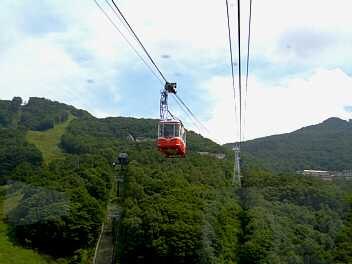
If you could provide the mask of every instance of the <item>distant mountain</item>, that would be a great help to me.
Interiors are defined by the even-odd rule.
[[[58,264],[92,263],[94,251],[103,222],[108,235],[101,239],[101,252],[116,252],[117,263],[171,263],[180,264],[217,263],[221,264],[234,263],[313,263],[352,263],[352,181],[325,182],[318,179],[288,173],[274,174],[257,166],[262,162],[270,168],[286,170],[306,167],[303,157],[310,156],[310,168],[325,168],[323,161],[328,164],[346,159],[342,165],[348,165],[351,123],[338,119],[330,119],[321,124],[302,129],[293,133],[249,141],[243,145],[247,155],[243,155],[242,188],[233,183],[233,155],[229,149],[191,131],[187,133],[188,154],[183,159],[167,159],[158,152],[155,145],[158,120],[120,117],[96,118],[87,112],[61,103],[33,97],[24,105],[21,98],[17,97],[12,100],[0,101],[0,255],[6,257],[2,263],[13,263],[13,254],[5,254],[22,248],[14,248],[13,243],[51,256],[47,263]],[[128,154],[129,162],[127,168],[112,167],[120,151]],[[22,263],[40,263],[31,256]],[[98,263],[108,263],[100,258]]]
[[[291,133],[283,134],[260,138],[244,142],[242,146],[243,152],[251,155],[263,165],[267,168],[276,171],[293,171],[307,169],[336,170],[343,170],[352,169],[352,121],[347,121],[334,117],[326,120],[319,124],[305,127]],[[232,147],[234,144],[226,144],[227,147]]]
[[[20,245],[37,249],[56,258],[64,257],[71,263],[91,263],[93,249],[98,238],[108,202],[112,197],[116,202],[116,175],[122,172],[111,167],[119,152],[128,152],[130,162],[123,193],[118,205],[124,210],[119,238],[119,250],[125,259],[124,263],[136,263],[141,253],[156,259],[167,251],[167,255],[178,258],[178,254],[185,254],[188,263],[199,263],[199,259],[206,253],[202,246],[202,226],[205,220],[214,223],[214,229],[210,235],[217,241],[207,246],[217,255],[213,259],[236,258],[231,248],[238,248],[236,233],[239,233],[239,220],[234,217],[239,209],[231,184],[232,159],[219,159],[203,153],[216,154],[230,152],[225,148],[191,131],[187,133],[188,155],[183,159],[166,159],[157,151],[156,144],[158,119],[154,119],[118,117],[96,118],[87,112],[68,105],[42,98],[31,97],[25,105],[18,96],[12,100],[0,100],[0,208],[2,208],[2,200],[18,198],[17,206],[6,214],[6,220],[14,235],[13,237]],[[226,239],[227,233],[223,231],[220,221],[233,223],[232,236]],[[141,233],[141,229],[152,230],[156,227],[161,230],[158,234]],[[0,232],[0,240],[9,238]],[[142,221],[142,225],[135,225],[135,220]],[[218,241],[228,240],[226,246]],[[210,213],[207,207],[214,207]],[[156,219],[156,215],[162,216]]]
[[[43,131],[54,127],[54,125],[66,121],[69,113],[77,117],[92,117],[89,113],[83,110],[79,110],[71,106],[61,103],[49,100],[44,98],[30,97],[27,103],[25,105],[20,97],[15,97],[11,100],[0,100],[0,128],[19,128],[28,129],[36,131]]]

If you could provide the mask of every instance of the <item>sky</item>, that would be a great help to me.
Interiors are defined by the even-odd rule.
[[[109,22],[93,0],[43,0],[39,1],[29,0],[16,1],[2,0],[0,20],[1,29],[0,42],[0,99],[10,99],[15,96],[20,96],[25,100],[32,96],[43,97],[62,102],[87,110],[97,117],[124,116],[158,118],[160,93],[163,85],[135,53],[116,29]],[[319,123],[330,117],[338,117],[348,120],[352,116],[352,21],[350,13],[352,3],[347,0],[324,1],[284,0],[253,0],[252,26],[248,88],[247,92],[243,81],[242,96],[243,140],[290,132],[305,126]],[[129,0],[116,0],[118,4],[157,64],[170,82],[177,82],[178,94],[207,128],[209,132],[198,129],[171,97],[170,110],[185,123],[186,127],[197,131],[219,143],[233,142],[239,140],[239,111],[238,88],[236,79],[236,102],[232,88],[225,1],[205,0],[153,0],[149,1]],[[249,0],[241,0],[242,65],[245,67],[248,26]],[[97,0],[127,39],[136,47],[139,54],[144,55],[126,29],[104,0]],[[229,0],[234,49],[237,52],[237,1]],[[235,70],[238,70],[238,56],[235,51]]]

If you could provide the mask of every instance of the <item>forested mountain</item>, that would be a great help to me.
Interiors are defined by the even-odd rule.
[[[326,182],[292,174],[275,174],[260,167],[251,155],[243,155],[243,188],[232,185],[233,169],[233,157],[231,151],[193,132],[189,132],[187,138],[189,151],[185,159],[165,159],[155,148],[157,120],[116,117],[98,119],[86,112],[70,106],[40,98],[31,98],[25,106],[19,97],[11,101],[0,101],[0,200],[6,209],[3,220],[7,227],[7,232],[0,232],[0,256],[2,239],[6,239],[23,247],[35,249],[52,257],[55,263],[91,263],[93,252],[115,180],[123,178],[120,196],[117,201],[122,210],[121,219],[114,225],[117,232],[116,242],[118,246],[117,258],[120,263],[331,263],[352,263],[351,215],[352,195],[350,182]],[[130,162],[127,169],[114,168],[112,164],[120,152],[128,153]],[[56,155],[42,155],[53,150],[38,140],[42,134],[47,145],[56,144]],[[202,155],[198,152],[221,153],[226,155],[223,160],[211,155]],[[33,140],[33,129],[37,138]]]
[[[267,168],[276,171],[294,171],[306,169],[327,170],[347,170],[352,169],[352,121],[347,121],[337,118],[330,118],[319,124],[309,126],[290,133],[265,137],[247,141],[242,144],[242,150],[251,155]],[[226,144],[230,148],[233,144]]]

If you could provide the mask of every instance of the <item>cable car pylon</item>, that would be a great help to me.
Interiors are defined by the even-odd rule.
[[[237,94],[237,90],[235,86],[235,81],[233,52],[233,48],[232,42],[233,38],[232,34],[230,16],[230,11],[229,0],[225,0],[226,4],[227,27],[228,31],[228,37],[230,52],[231,71],[232,83],[232,87],[234,94],[235,125],[237,130],[239,127],[239,141],[235,143],[233,148],[234,152],[234,167],[233,184],[238,184],[239,187],[241,187],[241,160],[240,156],[241,148],[241,143],[243,139],[242,134],[242,128],[245,119],[241,117],[245,117],[245,116],[242,110],[242,82],[241,59],[241,3],[240,5],[241,0],[237,0],[237,26],[238,48],[238,96]],[[246,103],[248,86],[249,64],[249,56],[251,36],[252,5],[252,0],[250,0],[249,13],[250,11],[249,17],[248,28],[249,26],[248,35],[247,49],[246,72],[246,82],[245,105],[245,112],[246,110]],[[237,101],[239,104],[239,122],[237,122]]]
[[[237,186],[241,187],[242,186],[241,179],[241,167],[240,148],[239,144],[235,144],[234,148],[233,146],[234,154],[234,167],[233,184],[239,185]]]

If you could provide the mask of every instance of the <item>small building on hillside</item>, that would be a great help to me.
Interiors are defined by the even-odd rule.
[[[352,180],[352,170],[345,170],[343,171],[338,171],[334,172],[335,177],[338,178],[344,178],[346,180]]]
[[[224,159],[226,158],[226,154],[222,153],[217,153],[203,152],[199,152],[197,153],[203,156],[209,156],[214,157],[218,159]]]
[[[318,170],[305,170],[297,172],[298,174],[302,174],[302,175],[315,177],[319,178],[323,180],[331,181],[335,177],[330,171]]]
[[[322,180],[331,181],[335,179],[339,179],[352,180],[352,170],[337,171],[333,171],[315,170],[304,170],[302,171],[297,171],[297,173],[302,175],[316,177],[322,179]]]

